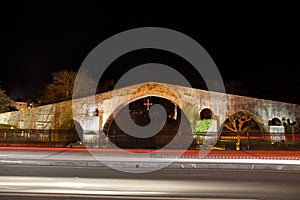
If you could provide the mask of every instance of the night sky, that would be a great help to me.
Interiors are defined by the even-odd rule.
[[[0,84],[11,98],[35,99],[39,94],[40,88],[51,80],[51,73],[62,69],[77,70],[89,52],[103,40],[122,31],[137,27],[154,26],[169,28],[179,31],[191,37],[200,43],[208,52],[215,62],[220,71],[224,81],[239,80],[247,90],[250,96],[300,104],[300,27],[300,13],[295,5],[284,5],[260,7],[259,3],[251,5],[226,5],[178,4],[174,3],[164,5],[158,2],[144,1],[137,5],[130,5],[115,3],[107,4],[102,1],[82,1],[85,3],[76,3],[72,1],[63,3],[50,1],[21,2],[9,3],[1,5],[1,63]],[[154,53],[137,52],[136,59],[133,54],[122,60],[123,64],[113,66],[103,79],[116,78],[131,67],[144,62],[156,61],[164,63],[163,57],[161,58]],[[197,78],[190,75],[197,88]],[[173,55],[175,69],[176,59]]]

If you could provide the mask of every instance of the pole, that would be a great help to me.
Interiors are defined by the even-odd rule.
[[[48,132],[48,147],[51,147],[51,129],[49,129]]]
[[[250,150],[249,141],[249,133],[247,131],[247,149]]]

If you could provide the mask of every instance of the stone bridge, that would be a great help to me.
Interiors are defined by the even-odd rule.
[[[270,120],[276,118],[280,120],[284,118],[293,122],[300,117],[300,105],[274,101],[235,95],[220,93],[174,85],[160,83],[150,82],[141,84],[134,85],[89,97],[62,102],[33,108],[28,110],[9,112],[0,114],[0,124],[8,124],[23,129],[68,129],[73,127],[74,123],[82,128],[84,132],[95,131],[102,131],[105,124],[109,122],[118,111],[126,105],[138,99],[150,96],[161,97],[169,100],[179,107],[187,117],[193,130],[197,121],[200,120],[200,116],[202,111],[206,110],[210,111],[215,122],[212,131],[219,129],[228,117],[239,111],[244,111],[252,115],[265,126],[266,130],[270,130],[269,125]]]

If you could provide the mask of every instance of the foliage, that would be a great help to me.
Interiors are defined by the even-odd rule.
[[[0,88],[0,113],[5,112],[9,110],[9,105],[10,107],[11,102],[10,98],[6,95],[5,91],[1,89],[1,86]]]
[[[196,132],[199,133],[203,132],[207,132],[212,122],[212,120],[210,119],[203,119],[205,120],[201,120],[197,121],[196,126]]]

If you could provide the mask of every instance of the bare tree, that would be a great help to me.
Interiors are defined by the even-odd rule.
[[[236,133],[237,137],[236,148],[236,150],[240,150],[240,138],[241,134],[245,134],[244,133],[256,131],[263,132],[265,131],[263,125],[256,119],[250,114],[244,111],[240,111],[232,115],[224,122],[224,126],[223,130],[228,131],[235,133]]]
[[[78,97],[89,96],[87,95],[92,95],[92,89],[91,89],[95,82],[88,76],[88,73],[82,73],[77,75],[77,72],[74,71],[63,70],[52,73],[52,82],[44,86],[44,87],[41,92],[41,96],[39,100],[44,104],[50,103],[54,103],[67,100],[71,100],[73,92],[74,84],[76,77],[80,80],[80,87],[76,88],[76,94]],[[95,94],[96,90],[96,88],[94,92]]]
[[[12,101],[11,100],[6,94],[4,90],[1,89],[1,86],[0,89],[0,113],[5,112],[9,110],[9,107]]]

